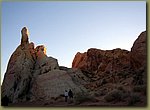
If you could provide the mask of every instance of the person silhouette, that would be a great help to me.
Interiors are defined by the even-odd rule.
[[[4,106],[8,106],[9,100],[6,94],[1,100],[1,105]]]
[[[73,98],[73,91],[72,93],[71,89],[69,89],[68,95],[70,99]]]
[[[64,94],[65,98],[65,102],[67,102],[68,96],[68,91],[66,89]]]

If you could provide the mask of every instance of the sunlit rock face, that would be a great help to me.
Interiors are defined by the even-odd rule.
[[[108,73],[115,72],[119,72],[126,68],[130,68],[130,56],[129,51],[121,49],[107,50],[103,50],[91,48],[92,49],[88,49],[88,51],[84,53],[79,53],[79,52],[76,54],[74,59],[72,63],[72,67],[74,68],[78,68],[85,72],[90,73],[91,77],[100,74],[98,75],[108,72]]]
[[[31,56],[32,54],[33,60],[36,60],[36,56],[35,52],[36,54],[34,43],[32,42],[30,43],[29,44],[28,49],[29,49]]]
[[[41,74],[43,74],[50,71],[55,69],[59,69],[59,67],[57,59],[56,59],[52,57],[47,57],[46,53],[46,49],[44,45],[39,45],[41,46],[37,46],[35,50],[36,56],[35,71],[34,75]]]
[[[22,36],[25,37],[25,36],[29,37],[29,31],[27,27],[23,27],[21,31]],[[23,39],[23,41],[26,41],[28,39]]]
[[[36,51],[36,55],[37,59],[41,59],[42,57],[46,56],[46,49],[44,45],[39,45],[41,46],[37,46],[35,50]]]
[[[67,90],[72,89],[74,94],[73,103],[75,105],[79,103],[85,105],[90,105],[92,102],[94,106],[96,104],[112,105],[112,102],[108,102],[103,98],[110,93],[115,90],[119,90],[118,96],[121,90],[121,97],[124,96],[122,93],[128,96],[121,102],[119,95],[119,102],[116,102],[116,96],[114,101],[116,105],[121,103],[127,105],[131,96],[131,94],[135,94],[134,87],[142,87],[143,92],[139,93],[138,97],[142,98],[140,104],[146,104],[146,87],[147,82],[146,71],[146,32],[142,32],[134,43],[130,51],[118,48],[111,50],[104,50],[93,48],[88,49],[87,52],[82,53],[78,52],[73,60],[72,65],[73,68],[68,68],[63,66],[59,66],[57,59],[46,55],[46,49],[44,45],[40,45],[36,47],[33,42],[29,42],[29,37],[28,30],[25,26],[21,32],[22,34],[21,43],[13,53],[10,58],[1,88],[2,95],[1,96],[3,100],[5,96],[9,98],[9,103],[15,104],[26,103],[30,103],[30,105],[34,105],[34,102],[41,101],[40,104],[46,105],[51,103],[55,105],[62,103],[64,104],[64,91]],[[136,103],[137,105],[140,103]]]
[[[8,97],[9,97],[10,102],[14,103],[22,101],[25,101],[29,94],[31,84],[30,83],[32,80],[33,76],[36,76],[36,69],[35,69],[37,66],[38,65],[40,73],[38,74],[41,74],[45,72],[45,71],[49,71],[55,68],[55,69],[59,69],[58,63],[56,59],[47,57],[46,53],[46,49],[44,45],[37,46],[35,49],[34,44],[33,42],[29,43],[29,38],[28,40],[29,34],[28,30],[25,26],[21,31],[22,34],[21,43],[17,48],[13,54],[12,54],[8,64],[7,70],[5,74],[2,86],[2,99],[5,95]]]
[[[32,101],[40,99],[41,97],[45,99],[42,100],[45,100],[51,97],[57,97],[62,94],[63,94],[65,88],[66,89],[72,88],[73,90],[78,92],[85,91],[83,86],[76,85],[76,83],[74,83],[70,74],[74,74],[73,70],[68,73],[66,69],[66,71],[62,70],[59,69],[59,65],[57,59],[56,59],[52,57],[48,57],[46,54],[46,48],[44,45],[40,45],[36,47],[34,43],[33,42],[29,42],[29,37],[28,30],[25,26],[21,31],[22,34],[21,43],[13,53],[10,58],[4,78],[2,85],[2,100],[6,95],[8,98],[10,103],[18,103],[23,102],[28,100]]]
[[[29,39],[28,41],[29,37],[28,39],[29,35],[29,32],[27,28],[28,27],[23,27],[21,31],[22,36],[21,41],[22,50],[23,48],[27,48],[29,43]]]
[[[147,55],[146,50],[146,31],[145,31],[141,33],[135,41],[132,48],[131,47],[131,51],[129,51],[117,48],[118,49],[108,50],[103,50],[92,48],[87,50],[87,52],[82,53],[78,52],[75,56],[72,63],[72,68],[76,68],[82,70],[85,74],[86,75],[94,80],[98,79],[102,79],[106,76],[110,76],[110,77],[115,76],[117,77],[112,80],[116,80],[113,82],[118,82],[118,76],[122,74],[123,75],[130,74],[130,75],[134,74],[134,77],[138,72],[143,71],[140,73],[146,77],[146,59]],[[145,80],[146,82],[146,78],[141,80]]]
[[[27,94],[29,87],[30,82],[32,77],[32,72],[34,68],[34,61],[35,63],[34,54],[34,47],[33,43],[30,43],[29,45],[28,36],[28,31],[26,27],[24,27],[21,32],[22,33],[21,46],[20,44],[17,48],[11,56],[11,57],[8,64],[7,71],[6,71],[2,85],[2,98],[6,95],[9,99],[9,101],[14,103],[19,101],[22,100],[26,100]]]

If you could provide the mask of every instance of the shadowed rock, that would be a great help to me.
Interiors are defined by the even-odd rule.
[[[146,41],[147,43],[146,36],[146,31],[145,31],[141,33],[135,41],[132,48],[131,49],[131,62],[132,66],[134,69],[138,69],[142,67],[142,66],[146,66],[147,56],[146,52],[147,53]]]

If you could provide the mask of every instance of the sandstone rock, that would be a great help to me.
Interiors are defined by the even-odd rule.
[[[36,56],[35,52],[34,43],[32,42],[30,43],[29,44],[28,48],[30,52],[30,53],[32,56],[34,60],[36,60]]]
[[[122,70],[124,68],[129,68],[130,66],[130,60],[129,51],[120,49],[108,50],[103,50],[91,48],[92,49],[90,49],[86,52],[82,54],[83,53],[77,53],[73,61],[72,66],[74,68],[78,68],[82,70],[82,71],[86,71],[94,75],[93,76],[93,77],[95,76],[94,74],[101,74],[103,72],[118,72]]]
[[[39,75],[37,77],[33,84],[32,91],[32,92],[34,95],[34,99],[37,100],[49,100],[53,97],[57,97],[64,94],[64,91],[67,90],[72,89],[74,91],[74,95],[79,92],[82,92],[86,90],[82,85],[77,85],[73,82],[71,77],[70,76],[66,71],[60,70],[52,70],[47,73]]]
[[[89,83],[85,83],[84,87],[85,86],[88,89],[93,90],[91,91],[96,90],[100,87],[106,86],[106,88],[109,88],[105,85],[110,84],[120,84],[124,83],[123,85],[127,87],[127,88],[131,88],[133,84],[134,85],[139,85],[146,84],[147,81],[146,76],[146,50],[146,31],[141,33],[134,43],[132,49],[131,47],[131,51],[129,51],[117,48],[118,49],[108,50],[103,50],[92,48],[87,50],[89,51],[82,53],[78,52],[73,60],[72,64],[72,68],[80,69],[83,73],[85,75],[90,79]]]
[[[27,28],[28,27],[24,27],[21,31],[22,36],[21,40],[21,44],[22,48],[26,48],[26,45],[29,44],[28,38],[29,34],[29,32]]]
[[[19,101],[22,100],[26,100],[26,95],[27,97],[29,87],[32,74],[32,73],[34,66],[35,61],[34,57],[34,44],[32,43],[29,44],[28,37],[28,31],[26,27],[24,27],[21,32],[22,34],[21,45],[19,45],[13,54],[12,54],[8,64],[7,71],[6,71],[2,85],[2,98],[6,95],[9,99],[9,101],[14,103]]]
[[[146,36],[146,31],[145,31],[141,33],[135,41],[132,48],[131,49],[131,63],[133,68],[137,70],[138,69],[141,67],[145,66],[146,65],[147,57],[147,52],[146,41],[147,43]]]
[[[57,59],[56,59],[52,57],[47,57],[46,52],[46,47],[45,49],[44,45],[39,45],[41,46],[37,46],[35,50],[36,52],[35,51],[36,55],[35,69],[33,75],[35,76],[41,74],[43,74],[55,69],[59,69],[59,67]]]
[[[80,66],[78,65],[82,65],[80,63],[85,60],[86,60],[86,53],[87,52],[83,53],[78,52],[75,56],[75,57],[72,63],[72,67],[77,68]]]
[[[72,89],[75,97],[74,100],[84,100],[88,97],[84,94],[89,94],[90,95],[94,93],[99,91],[103,91],[102,95],[104,95],[108,92],[111,92],[115,87],[115,85],[122,85],[125,89],[132,90],[132,85],[147,85],[146,68],[146,32],[141,33],[141,34],[135,42],[132,47],[131,52],[119,48],[111,50],[103,50],[92,48],[86,52],[82,53],[77,53],[72,63],[72,68],[68,68],[63,66],[59,66],[56,58],[46,56],[46,49],[44,45],[40,45],[35,48],[33,42],[29,43],[28,36],[29,38],[28,30],[25,26],[20,33],[22,33],[21,44],[17,48],[13,54],[12,54],[8,64],[7,71],[6,71],[2,85],[2,100],[6,95],[12,103],[23,102],[34,102],[39,101],[43,102],[49,101],[54,104],[56,100],[62,101],[64,92],[66,90]]]
[[[35,48],[34,49],[34,44],[33,42],[29,43],[28,36],[29,38],[28,29],[25,27],[24,27],[21,32],[22,34],[21,43],[17,48],[13,54],[12,54],[8,64],[7,71],[6,71],[2,85],[2,98],[6,96],[8,97],[10,102],[15,103],[23,101],[26,101],[29,96],[32,96],[32,94],[30,94],[31,86],[32,88],[32,83],[36,78],[37,75],[49,72],[50,71],[55,69],[59,69],[59,65],[58,64],[57,59],[51,57],[47,57],[46,53],[46,49],[44,45],[38,46]]]
[[[2,86],[2,96],[3,98],[6,94],[7,96],[11,102],[17,102],[19,98],[23,98],[22,99],[26,97],[26,95],[24,97],[24,93],[25,94],[27,94],[28,90],[28,85],[30,82],[32,69],[33,69],[34,60],[33,60],[29,50],[22,50],[21,46],[20,45],[12,55],[9,61],[6,73],[5,72],[4,80]]]

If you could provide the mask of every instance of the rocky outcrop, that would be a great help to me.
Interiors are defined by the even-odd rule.
[[[30,53],[33,51],[34,47],[33,45],[32,47],[30,43],[29,45],[27,30],[28,29],[24,27],[21,32],[22,32],[22,36],[21,45],[19,45],[13,54],[12,54],[8,64],[7,70],[5,74],[4,79],[2,86],[2,97],[6,96],[9,97],[9,101],[12,102],[17,102],[19,98],[20,99],[24,100],[25,99],[29,88],[28,89],[28,84],[29,86],[31,78],[32,74],[32,71],[34,67],[34,61],[33,56],[34,58],[34,53]],[[27,48],[29,47],[30,49]]]
[[[33,97],[37,100],[41,100],[42,99],[46,100],[50,100],[50,99],[59,97],[64,95],[64,91],[69,89],[73,90],[75,94],[84,91],[86,91],[84,87],[82,85],[78,85],[73,82],[72,77],[71,78],[67,71],[61,70],[55,69],[57,70],[50,71],[44,74],[38,75],[38,76],[33,84],[32,90],[31,90],[34,95]]]
[[[76,93],[86,91],[86,89],[81,85],[75,83],[75,80],[80,78],[74,78],[74,82],[72,79],[73,74],[75,73],[72,69],[68,71],[68,69],[64,70],[60,70],[59,67],[57,59],[56,59],[52,57],[48,57],[46,54],[46,49],[44,45],[40,45],[35,48],[33,42],[29,43],[29,34],[28,30],[25,26],[21,31],[22,34],[21,43],[17,48],[13,54],[12,54],[8,64],[7,71],[6,71],[2,85],[2,101],[4,101],[4,99],[8,98],[10,104],[11,103],[18,103],[28,101],[28,100],[33,101],[41,100],[42,99],[44,101],[48,99],[51,100],[51,97],[55,98],[58,97],[63,94],[65,89],[71,89],[75,91]]]
[[[92,105],[111,105],[112,103],[108,103],[105,101],[110,101],[117,105],[118,105],[122,102],[126,105],[132,103],[132,94],[138,94],[135,92],[139,92],[138,95],[142,99],[140,103],[146,104],[146,86],[147,82],[146,69],[146,31],[141,33],[134,43],[130,51],[124,50],[119,48],[111,50],[102,50],[94,48],[90,48],[87,52],[82,53],[78,52],[75,57],[72,63],[72,68],[68,68],[63,66],[59,66],[57,59],[50,57],[46,56],[46,46],[42,45],[35,47],[33,42],[29,42],[29,34],[28,30],[25,26],[21,32],[22,34],[21,43],[14,52],[11,56],[8,65],[4,78],[2,85],[2,103],[4,103],[6,99],[10,101],[8,102],[17,105],[20,103],[29,103],[33,106],[36,105],[40,105],[36,102],[40,102],[40,104],[49,105],[59,105],[65,106],[64,101],[64,91],[71,89],[74,94],[73,102],[68,102],[74,105],[84,104],[85,101]],[[116,103],[117,100],[120,103]]]
[[[131,49],[131,54],[130,58],[131,62],[131,66],[135,72],[134,77],[134,81],[132,82],[136,85],[140,85],[145,84],[146,86],[147,82],[147,46],[146,31],[145,31],[141,33],[135,41]]]
[[[131,51],[129,51],[117,48],[118,49],[108,50],[103,50],[92,48],[87,50],[89,51],[82,53],[78,52],[73,60],[72,64],[72,68],[80,69],[87,77],[91,79],[92,80],[88,83],[84,85],[87,89],[94,90],[95,90],[98,88],[110,83],[113,84],[117,83],[118,84],[131,86],[136,85],[143,85],[147,83],[146,66],[146,31],[144,32],[142,32],[135,41],[132,48],[131,47]]]
[[[73,61],[72,66],[74,68],[78,68],[85,72],[89,73],[92,76],[90,77],[94,77],[96,75],[100,75],[104,73],[119,72],[130,67],[130,55],[129,51],[120,49],[108,50],[103,50],[91,48],[92,49],[88,49],[88,51],[84,53],[83,54],[78,52],[75,57]]]
[[[9,61],[6,73],[5,72],[4,80],[2,86],[2,98],[5,96],[9,97],[9,101],[15,103],[19,101],[24,101],[28,97],[30,88],[30,83],[32,80],[34,75],[35,65],[37,61],[40,66],[44,64],[44,63],[48,63],[46,64],[53,62],[50,66],[49,64],[49,68],[54,68],[56,64],[58,69],[58,64],[57,60],[53,59],[54,58],[49,58],[45,55],[46,53],[40,45],[39,51],[38,49],[37,51],[38,46],[35,50],[34,45],[34,43],[33,42],[29,43],[28,36],[28,31],[26,27],[24,27],[21,31],[22,34],[21,43],[12,55]],[[45,59],[45,61],[40,62],[41,59]],[[41,74],[43,73],[45,72],[41,72]],[[40,51],[43,50],[42,52]],[[44,66],[43,68],[45,68]]]
[[[36,58],[34,72],[33,74],[34,76],[46,73],[50,71],[55,69],[59,69],[59,67],[57,59],[56,59],[52,57],[47,57],[46,53],[46,49],[44,45],[39,45],[41,46],[37,46],[35,50],[36,54]]]
[[[147,54],[147,49],[146,42],[147,42],[146,37],[146,31],[145,31],[141,33],[135,41],[132,48],[131,49],[131,63],[133,68],[137,70],[138,69],[144,66],[146,66],[147,56],[146,52]]]
[[[29,38],[29,32],[27,28],[28,27],[24,27],[21,31],[22,36],[21,40],[21,44],[22,48],[24,48],[28,47],[29,42],[28,38],[29,40],[28,36]]]

